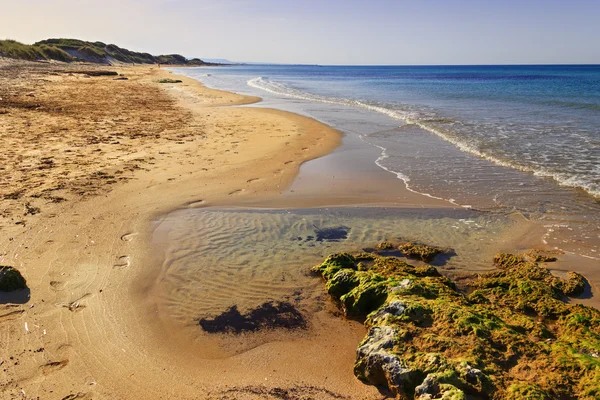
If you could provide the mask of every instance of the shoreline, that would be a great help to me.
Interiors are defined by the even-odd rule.
[[[324,310],[320,317],[325,327],[347,333],[347,340],[332,339],[323,327],[317,339],[325,341],[329,352],[314,351],[314,342],[303,336],[293,342],[272,342],[221,362],[203,363],[185,340],[174,341],[161,324],[152,295],[159,271],[148,266],[156,265],[159,244],[152,241],[154,231],[169,212],[186,207],[274,204],[326,206],[326,202],[350,202],[347,206],[359,205],[347,196],[340,196],[349,186],[340,185],[338,195],[306,202],[331,184],[325,179],[322,186],[312,187],[310,168],[318,173],[323,161],[317,158],[334,151],[341,143],[341,133],[315,120],[280,110],[222,106],[254,104],[260,99],[207,88],[195,79],[177,76],[181,84],[157,84],[158,76],[176,76],[166,71],[137,67],[113,68],[129,77],[129,82],[165,95],[164,99],[151,106],[154,112],[174,112],[174,117],[186,130],[184,135],[174,129],[167,141],[157,143],[158,134],[143,144],[132,134],[130,155],[120,152],[120,147],[105,151],[109,160],[130,160],[135,165],[129,178],[115,184],[109,189],[55,203],[40,203],[40,215],[26,215],[24,224],[3,224],[0,263],[15,266],[23,272],[31,289],[31,301],[19,306],[0,305],[1,360],[13,358],[0,389],[6,395],[62,399],[69,395],[85,398],[135,398],[162,397],[197,398],[200,393],[210,398],[220,395],[215,390],[256,385],[312,388],[325,397],[325,389],[351,397],[380,398],[378,391],[355,380],[351,369],[356,345],[364,334],[364,328],[351,321],[332,316],[334,309]],[[328,380],[315,385],[323,371],[314,370],[314,360],[298,360],[307,353],[326,361],[331,354],[338,354]],[[282,377],[285,373],[263,376],[271,364],[267,354],[280,355],[280,366],[285,372],[296,371],[296,380]],[[371,198],[359,191],[353,194],[354,199],[377,199],[388,188],[387,181],[372,181]],[[80,78],[48,76],[49,82],[81,86]],[[93,87],[96,93],[113,94],[108,85],[126,85],[128,81],[114,83],[112,79]],[[395,187],[394,195],[412,205],[416,204],[416,197]],[[285,191],[297,183],[297,177],[305,178],[306,186],[296,186],[293,195]],[[421,199],[420,206],[435,207],[437,202]],[[36,198],[32,197],[32,207],[37,207]],[[130,139],[117,140],[121,146]],[[198,380],[198,373],[205,374],[203,380]],[[106,129],[120,125],[118,120]],[[35,121],[43,127],[44,119]],[[135,159],[148,158],[144,163]]]

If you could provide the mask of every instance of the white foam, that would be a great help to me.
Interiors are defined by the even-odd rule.
[[[451,199],[446,199],[432,195],[428,193],[418,191],[412,188],[409,183],[410,182],[410,178],[401,172],[390,169],[383,165],[382,161],[389,157],[387,153],[386,154],[387,149],[381,146],[371,144],[365,141],[365,142],[381,150],[381,154],[374,163],[384,170],[394,174],[398,177],[397,178],[403,181],[407,190],[421,195],[435,199],[446,201],[457,206],[462,206]],[[362,134],[359,138],[364,141]],[[466,208],[470,208],[470,206],[463,206]]]
[[[380,113],[405,123],[415,125],[435,135],[452,144],[462,151],[487,160],[497,165],[531,173],[537,176],[549,177],[558,182],[561,186],[578,187],[583,189],[590,194],[596,197],[600,197],[600,185],[586,180],[584,176],[552,171],[539,165],[535,167],[521,164],[515,161],[510,161],[502,159],[479,149],[477,143],[470,143],[464,140],[425,123],[418,118],[418,112],[402,111],[365,103],[359,100],[328,97],[307,93],[261,77],[248,80],[247,85],[270,93],[304,100],[362,108]],[[397,171],[389,171],[397,174]],[[378,166],[383,167],[379,162]]]

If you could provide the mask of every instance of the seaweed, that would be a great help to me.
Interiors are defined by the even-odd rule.
[[[399,245],[398,248],[406,257],[417,259],[425,262],[429,262],[433,260],[436,256],[444,251],[440,248],[409,242]]]
[[[10,266],[0,266],[0,291],[5,292],[9,292],[26,289],[27,288],[26,281],[18,270]]]
[[[325,228],[318,228],[313,225],[316,230],[316,242],[329,241],[333,241],[335,242],[347,239],[348,233],[351,228],[344,226]]]
[[[245,332],[254,332],[263,329],[275,329],[279,328],[288,329],[306,328],[307,325],[304,317],[292,304],[285,302],[265,302],[256,308],[251,310],[245,314],[241,314],[235,304],[226,311],[211,319],[207,318],[203,318],[199,320],[199,324],[206,332],[213,333],[232,333],[239,334]]]

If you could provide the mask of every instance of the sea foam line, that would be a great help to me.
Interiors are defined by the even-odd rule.
[[[260,76],[246,81],[249,86],[271,93],[304,100],[362,108],[383,114],[407,124],[414,125],[435,135],[452,144],[462,151],[487,160],[497,165],[530,173],[536,176],[552,178],[562,186],[581,188],[593,196],[600,197],[600,187],[596,188],[594,184],[587,182],[580,177],[557,172],[550,171],[542,167],[534,167],[504,160],[480,150],[475,146],[452,136],[436,128],[426,124],[416,119],[416,113],[403,112],[369,104],[356,100],[321,96],[307,93],[286,86],[282,84],[270,81]]]
[[[387,149],[381,146],[369,143],[360,135],[360,139],[364,142],[381,150],[381,155],[376,159],[375,164],[384,170],[391,173],[396,175],[398,179],[402,180],[407,190],[411,191],[411,192],[431,198],[446,201],[456,206],[457,206],[469,209],[473,207],[469,205],[461,205],[457,203],[454,199],[447,199],[440,197],[435,196],[428,193],[422,192],[412,189],[409,183],[410,182],[410,178],[401,172],[390,169],[383,165],[383,161],[389,157],[387,153]]]

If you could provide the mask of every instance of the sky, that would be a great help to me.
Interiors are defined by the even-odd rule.
[[[61,37],[113,43],[131,50],[160,54],[179,53],[187,57],[222,58],[234,61],[315,64],[362,65],[525,64],[568,63],[600,63],[600,0],[344,0],[62,0],[0,0],[0,38],[7,38],[29,43],[48,38]]]

